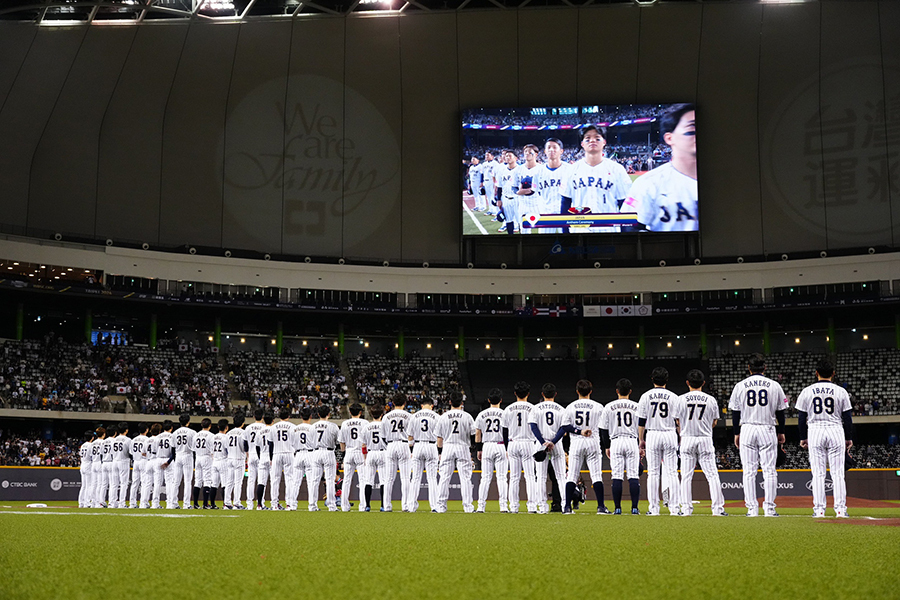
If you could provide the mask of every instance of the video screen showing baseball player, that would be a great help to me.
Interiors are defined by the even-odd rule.
[[[690,232],[699,230],[699,215],[695,127],[696,109],[692,103],[639,105],[606,105],[467,110],[462,113],[463,190],[462,199],[463,236],[542,234],[546,235],[635,232]]]

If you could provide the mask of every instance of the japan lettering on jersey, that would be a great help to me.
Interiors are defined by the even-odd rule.
[[[173,444],[176,454],[179,455],[187,454],[191,452],[193,448],[196,432],[188,427],[181,427],[173,433]]]
[[[810,426],[835,426],[840,427],[842,423],[842,413],[852,409],[848,393],[844,388],[828,381],[820,381],[801,391],[795,405],[795,410],[807,412],[807,421]]]
[[[502,188],[502,196],[505,198],[515,198],[518,187],[516,186],[515,179],[517,168],[510,169],[505,165],[501,165],[495,172],[498,187]]]
[[[287,421],[280,421],[269,428],[269,440],[273,445],[273,453],[293,453],[294,449],[293,444],[292,435],[295,425]]]
[[[680,413],[680,399],[678,395],[664,388],[654,388],[644,393],[638,403],[638,418],[646,419],[645,430],[650,431],[674,431],[676,427],[675,421]]]
[[[119,461],[129,461],[130,459],[131,439],[124,435],[123,433],[113,439],[113,448],[114,460]]]
[[[625,201],[631,185],[631,181],[623,167],[612,159],[604,158],[599,164],[592,166],[582,159],[573,166],[562,192],[562,196],[572,199],[572,208],[589,209],[591,213],[619,213],[619,200]],[[590,232],[613,232],[621,230],[619,225],[606,227],[594,227],[588,228]]]
[[[491,407],[480,412],[478,416],[475,420],[475,429],[481,431],[482,443],[492,443],[503,442],[502,426],[504,413],[503,409]]]
[[[468,173],[473,194],[478,193],[478,189],[483,185],[483,172],[484,166],[480,164],[470,166]]]
[[[212,452],[214,460],[224,460],[227,456],[227,435],[222,433],[217,433],[213,435],[212,444]]]
[[[715,398],[708,394],[698,391],[692,391],[681,396],[681,414],[679,415],[680,431],[682,437],[712,437],[713,422],[717,420],[719,415],[718,404]]]
[[[563,425],[571,425],[583,432],[591,430],[591,439],[599,442],[599,433],[598,429],[602,427],[604,412],[604,407],[599,403],[590,399],[578,399],[570,404],[565,410],[563,417]]]
[[[607,429],[611,438],[624,437],[638,438],[638,403],[628,399],[618,399],[606,405],[601,428]]]
[[[315,449],[315,439],[316,437],[314,429],[312,425],[307,423],[302,423],[295,426],[294,432],[295,440],[295,449],[300,450],[307,451]]]
[[[172,439],[173,437],[173,433],[164,431],[157,436],[158,440],[157,442],[159,455],[159,458],[169,459],[173,456],[174,446]]]
[[[514,186],[519,189],[534,189],[534,179],[543,165],[537,164],[533,167],[529,168],[526,164],[521,164],[514,172]],[[539,196],[535,190],[535,193],[530,195],[523,195],[519,196],[519,212],[523,214],[535,213],[539,213],[541,204]]]
[[[534,439],[530,429],[529,422],[529,417],[534,406],[526,401],[516,401],[511,404],[504,410],[502,426],[508,430],[509,441],[515,441],[519,440],[530,441]]]
[[[319,421],[313,425],[315,438],[316,449],[326,449],[333,450],[336,446],[339,431],[338,426],[331,422]]]
[[[226,447],[227,457],[230,459],[243,459],[245,454],[244,445],[246,432],[240,428],[229,429],[226,435]]]
[[[470,442],[470,438],[475,432],[475,427],[474,420],[470,414],[460,409],[453,409],[443,414],[438,420],[436,435],[443,440],[443,444],[458,444],[469,446]]]
[[[388,442],[399,441],[408,442],[408,435],[407,433],[410,420],[410,414],[404,410],[395,409],[385,415],[382,421],[384,430],[384,434]]]
[[[201,430],[195,435],[194,442],[194,450],[197,456],[206,456],[211,455],[212,451],[213,434],[208,430]]]
[[[79,455],[81,463],[84,464],[92,462],[92,442],[84,442],[80,447],[79,451]]]
[[[105,438],[101,444],[101,462],[112,462],[113,458],[113,438]]]
[[[536,192],[540,197],[540,214],[562,214],[562,193],[563,187],[569,176],[570,172],[573,167],[571,164],[563,162],[560,166],[555,169],[550,168],[547,164],[542,164],[535,175],[532,184]]]
[[[755,374],[738,383],[733,390],[729,402],[729,408],[741,412],[740,420],[741,424],[776,425],[775,412],[787,408],[788,402],[782,388],[778,383],[759,374]]]
[[[536,424],[545,441],[551,441],[556,435],[559,429],[563,424],[564,410],[561,405],[553,401],[543,401],[535,405],[529,416],[529,424]]]
[[[640,223],[644,224],[650,231],[698,231],[698,193],[697,180],[677,171],[670,162],[641,176],[632,183],[629,195],[623,207],[623,212],[636,212]]]
[[[347,451],[361,448],[363,444],[363,438],[362,434],[364,429],[369,423],[361,418],[352,418],[343,422],[340,428],[338,442],[344,444]]]
[[[436,424],[439,417],[433,410],[420,410],[413,415],[410,420],[410,425],[411,431],[407,432],[413,436],[415,442],[436,442]]]
[[[369,452],[376,451],[382,451],[386,449],[386,442],[383,429],[383,422],[379,421],[375,421],[368,424],[364,431],[364,444]]]

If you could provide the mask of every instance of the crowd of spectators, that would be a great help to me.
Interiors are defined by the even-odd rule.
[[[71,438],[64,438],[45,440],[36,431],[24,435],[16,434],[0,430],[0,466],[80,466],[78,451],[83,440]]]
[[[483,112],[470,111],[463,115],[463,121],[468,124],[515,126],[521,127],[560,126],[575,126],[589,123],[612,122],[629,119],[651,118],[659,115],[661,110],[658,106],[650,105],[627,105],[611,109],[601,112],[586,112],[578,110],[578,114],[566,115],[552,114],[544,115],[522,114],[496,114],[496,110]]]
[[[408,357],[403,359],[376,355],[363,354],[348,360],[360,401],[368,405],[389,403],[392,396],[397,393],[404,393],[413,405],[420,403],[422,399],[428,397],[434,402],[436,410],[440,412],[449,408],[448,394],[452,391],[462,391],[460,383],[460,373],[455,359],[436,357],[423,357],[414,352]]]

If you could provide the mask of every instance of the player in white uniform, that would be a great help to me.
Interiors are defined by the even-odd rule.
[[[536,145],[530,144],[523,147],[524,164],[518,166],[515,175],[515,187],[517,187],[518,205],[518,212],[519,216],[516,223],[522,234],[533,232],[530,228],[523,227],[523,223],[528,216],[539,214],[541,207],[541,200],[534,187],[534,180],[542,167],[537,161],[539,150]]]
[[[240,510],[244,509],[241,500],[244,476],[244,469],[247,457],[248,446],[243,425],[245,416],[241,413],[236,413],[233,422],[233,427],[229,428],[226,434],[226,467],[229,473],[225,480],[224,505],[226,509]]]
[[[540,199],[536,211],[542,215],[559,215],[563,213],[561,192],[564,184],[568,181],[573,166],[563,161],[563,144],[558,138],[550,138],[545,142],[544,151],[548,161],[540,165],[533,177],[532,187]],[[537,228],[537,232],[543,234],[556,234],[563,233],[563,228]]]
[[[157,466],[159,470],[157,477],[162,476],[165,485],[166,499],[166,509],[173,509],[178,508],[178,482],[181,474],[174,464],[176,459],[174,443],[174,423],[169,420],[165,420],[162,427],[162,431],[158,437],[157,445],[158,451]],[[161,490],[161,485],[157,482],[154,493],[155,497],[153,501],[159,508],[159,497]]]
[[[131,439],[127,436],[128,432],[128,424],[122,421],[117,428],[118,432],[118,436],[113,440],[113,470],[117,472],[118,486],[118,494],[115,506],[117,508],[126,508],[126,502],[129,484],[129,480],[131,463]]]
[[[149,505],[150,488],[152,484],[152,470],[149,447],[150,441],[147,435],[149,431],[149,423],[142,423],[137,426],[140,433],[132,439],[129,451],[132,461],[132,480],[129,507],[147,509]],[[138,494],[140,490],[140,501]]]
[[[92,503],[93,481],[92,477],[93,473],[93,457],[92,453],[93,445],[93,441],[95,436],[94,431],[89,430],[84,433],[85,441],[79,448],[80,468],[81,485],[79,490],[78,505],[79,508],[89,508]]]
[[[635,179],[622,211],[637,212],[639,222],[651,231],[698,231],[698,197],[695,122],[695,108],[693,104],[679,104],[671,107],[660,120],[660,131],[664,141],[672,148],[672,161]]]
[[[414,510],[418,510],[418,498],[424,469],[427,473],[427,480],[429,507],[434,510],[438,502],[438,482],[439,460],[436,444],[436,437],[435,432],[438,416],[433,410],[433,401],[427,396],[421,400],[421,409],[411,417],[408,432],[410,441],[414,443],[411,458],[411,471],[410,490]]]
[[[288,408],[282,408],[279,414],[279,422],[272,425],[269,431],[269,443],[272,456],[270,493],[272,509],[285,510],[280,500],[281,496],[281,481],[283,472],[285,483],[285,496],[291,487],[292,475],[292,464],[295,450],[293,436],[295,425],[288,421],[292,411]]]
[[[113,441],[117,434],[116,426],[111,424],[105,431],[105,435],[102,439],[101,448],[101,461],[102,473],[100,499],[99,497],[100,506],[104,508],[115,508],[117,500],[118,488],[118,471],[114,468],[113,461]]]
[[[485,214],[494,214],[492,203],[496,202],[495,195],[495,175],[496,169],[499,165],[491,152],[486,152],[482,168],[482,178],[485,191]]]
[[[776,465],[778,444],[784,444],[784,411],[789,403],[780,384],[763,376],[766,366],[764,356],[754,353],[749,359],[748,368],[751,375],[736,385],[733,390],[729,401],[734,429],[735,446],[739,448],[743,472],[743,484],[747,516],[754,517],[759,515],[756,489],[757,469],[762,468],[764,484],[764,514],[768,517],[777,517],[775,500],[777,495],[777,476]]]
[[[152,509],[160,509],[159,496],[161,492],[162,479],[162,475],[159,469],[159,463],[158,461],[160,453],[159,442],[159,435],[162,431],[160,423],[154,423],[149,430],[148,455],[148,469],[150,476],[149,497],[149,507]]]
[[[338,511],[336,500],[336,492],[335,483],[337,468],[336,458],[334,453],[340,431],[337,425],[328,420],[330,410],[328,406],[322,405],[317,408],[320,420],[313,424],[316,450],[313,454],[311,474],[309,476],[310,490],[309,511],[318,511],[317,496],[321,479],[324,472],[326,487],[326,506],[330,512]]]
[[[515,176],[518,168],[517,157],[513,150],[505,150],[503,154],[504,164],[495,170],[496,182],[495,197],[500,208],[504,223],[498,231],[505,230],[508,234],[512,234],[520,228],[518,190]]]
[[[502,425],[504,432],[504,438],[507,442],[510,477],[508,499],[510,513],[518,513],[520,506],[519,496],[520,482],[524,472],[526,492],[526,508],[529,513],[536,511],[535,481],[536,477],[534,454],[534,439],[530,429],[529,417],[534,405],[528,402],[530,387],[525,381],[516,382],[514,393],[517,400],[504,409]]]
[[[274,414],[270,411],[266,411],[263,415],[263,424],[264,426],[256,437],[256,453],[258,457],[256,487],[256,510],[270,510],[265,505],[264,493],[267,486],[271,465],[272,459],[270,442],[271,438],[270,430],[274,420]],[[270,488],[270,506],[273,497]],[[253,453],[255,449],[251,448],[249,452]]]
[[[485,189],[483,184],[484,168],[477,157],[472,156],[468,172],[470,189],[474,200],[474,211],[480,211],[486,210]]]
[[[343,478],[341,494],[341,510],[347,512],[351,510],[350,495],[354,474],[357,474],[358,482],[359,496],[362,500],[365,475],[364,469],[365,457],[362,453],[363,441],[363,433],[368,422],[361,418],[363,409],[361,404],[355,403],[348,408],[352,419],[344,421],[340,427],[340,431],[338,439],[344,456],[343,465]]]
[[[604,504],[604,489],[602,479],[602,449],[609,448],[608,433],[604,427],[604,419],[605,411],[603,406],[590,398],[593,390],[591,382],[587,380],[579,380],[576,385],[577,399],[566,407],[563,418],[563,427],[570,436],[567,479],[565,487],[565,501],[564,514],[573,514],[572,505],[575,495],[582,465],[587,464],[598,505],[597,514],[611,514]]]
[[[481,475],[476,512],[484,513],[491,481],[496,470],[500,512],[508,513],[508,479],[509,463],[503,433],[503,417],[504,413],[500,406],[502,402],[502,392],[498,387],[489,391],[488,399],[490,407],[480,412],[475,421],[475,440],[478,459],[481,463]]]
[[[384,489],[385,475],[384,471],[386,443],[381,418],[383,414],[383,408],[379,405],[373,405],[369,410],[374,420],[366,426],[363,436],[364,443],[363,452],[366,457],[366,463],[365,467],[366,479],[364,489],[363,508],[364,512],[370,512],[371,497],[377,475],[380,486],[381,512],[385,512],[384,503]]]
[[[606,213],[618,213],[629,192],[631,181],[624,167],[615,161],[604,157],[607,135],[606,127],[590,125],[581,130],[582,141],[581,145],[585,153],[585,157],[573,165],[561,193],[563,200],[562,209],[575,214]],[[577,230],[582,233],[617,232],[621,230],[621,225],[581,228]]]
[[[394,396],[392,401],[395,408],[383,417],[383,430],[384,436],[388,443],[385,458],[385,468],[386,472],[384,504],[385,512],[391,512],[394,480],[399,468],[399,473],[401,488],[401,509],[405,512],[412,512],[414,508],[414,500],[411,496],[409,488],[411,475],[410,467],[411,453],[409,442],[408,431],[410,424],[410,415],[405,409],[407,399],[405,394],[399,393]]]
[[[724,497],[716,463],[716,455],[712,437],[712,433],[718,418],[718,404],[715,398],[701,391],[705,381],[705,376],[701,371],[694,369],[687,373],[688,393],[681,396],[681,413],[679,417],[681,440],[680,448],[682,485],[681,492],[681,512],[684,517],[693,513],[692,492],[692,480],[695,467],[698,462],[708,482],[711,499],[711,508],[713,516],[727,516],[724,510]]]
[[[187,413],[183,413],[179,418],[180,427],[173,434],[173,443],[175,455],[176,485],[177,494],[177,483],[183,483],[182,495],[184,508],[188,510],[191,506],[190,502],[191,498],[194,470],[194,456],[193,452],[195,431],[188,427],[191,416]],[[174,509],[180,508],[176,497]]]
[[[257,501],[258,475],[260,455],[261,441],[266,429],[266,425],[263,421],[264,413],[263,409],[257,408],[254,412],[254,422],[245,427],[245,436],[247,455],[247,488],[246,493],[247,499],[247,508],[252,510]]]
[[[102,427],[98,427],[95,431],[95,438],[92,444],[92,485],[89,508],[102,508],[102,497],[105,490],[105,486],[103,480],[102,449],[103,441],[106,435],[106,430]]]
[[[558,487],[561,491],[566,489],[565,483],[566,469],[566,457],[563,445],[558,443],[565,433],[563,426],[563,420],[565,409],[555,401],[557,393],[555,385],[547,383],[542,388],[542,400],[531,410],[528,421],[533,437],[538,444],[533,445],[532,452],[542,449],[546,450],[546,459],[535,462],[536,477],[535,490],[536,513],[545,514],[549,513],[549,506],[547,500],[547,488],[548,466],[552,465]]]
[[[209,500],[211,495],[212,477],[212,463],[213,435],[211,431],[212,419],[204,418],[201,422],[201,431],[197,432],[194,439],[194,451],[195,463],[193,497],[193,509],[199,509],[198,500],[201,494],[203,499],[203,509],[209,509]]]
[[[472,476],[473,468],[470,446],[470,442],[475,433],[475,423],[471,415],[463,410],[463,395],[455,390],[449,394],[451,408],[438,419],[436,426],[437,445],[440,458],[440,489],[437,512],[446,513],[450,489],[450,481],[455,468],[458,472],[464,512],[474,513]]]
[[[294,455],[292,470],[291,486],[287,497],[288,510],[297,510],[299,492],[305,476],[307,484],[308,497],[315,497],[318,493],[318,489],[313,490],[310,481],[310,476],[312,472],[312,465],[311,461],[316,448],[314,428],[311,423],[312,413],[310,407],[305,407],[300,410],[301,423],[295,426],[293,431]]]
[[[639,515],[638,503],[640,496],[640,473],[639,462],[642,455],[638,442],[638,404],[630,399],[632,384],[630,380],[623,378],[616,383],[617,399],[606,405],[601,427],[607,430],[610,438],[610,447],[605,451],[611,465],[612,493],[615,507],[614,515],[622,515],[621,504],[624,474],[627,470],[632,505],[631,514]]]
[[[216,432],[213,437],[212,445],[212,475],[211,500],[210,505],[212,509],[219,509],[215,501],[221,488],[223,499],[223,505],[227,510],[229,507],[229,499],[225,491],[228,487],[232,472],[229,468],[228,461],[228,454],[227,449],[229,424],[227,419],[220,419],[216,425]]]
[[[846,452],[852,447],[852,408],[847,390],[833,383],[835,367],[829,359],[821,359],[816,367],[817,383],[807,387],[799,394],[795,407],[799,412],[800,446],[809,449],[812,482],[814,517],[821,518],[825,516],[826,508],[825,478],[826,468],[830,469],[833,486],[833,500],[836,517],[847,519],[845,469]]]
[[[660,515],[660,479],[668,480],[670,494],[668,507],[670,514],[676,515],[680,514],[680,484],[677,471],[678,465],[677,451],[678,447],[678,419],[681,403],[680,397],[665,388],[668,380],[668,371],[662,367],[658,367],[653,370],[651,377],[654,388],[644,393],[638,402],[638,430],[641,449],[646,450],[648,477],[648,498],[650,505],[647,514],[653,516]]]

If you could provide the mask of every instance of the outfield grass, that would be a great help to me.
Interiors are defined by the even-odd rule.
[[[900,527],[827,523],[809,518],[809,509],[782,509],[782,518],[710,517],[708,505],[692,517],[598,516],[593,501],[573,516],[551,515],[462,514],[460,503],[450,503],[451,512],[441,515],[426,512],[426,502],[417,514],[272,512],[88,510],[62,508],[26,509],[23,502],[1,506],[0,598],[232,598],[404,598],[600,598],[605,597],[745,599],[798,598],[898,598],[896,567],[900,558]],[[853,517],[900,517],[899,508],[852,510]]]

